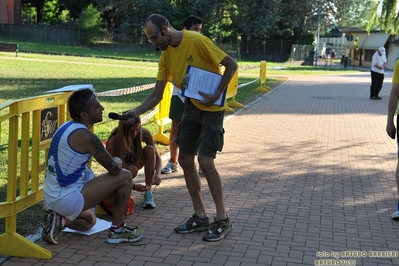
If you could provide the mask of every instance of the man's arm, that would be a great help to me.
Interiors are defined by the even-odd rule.
[[[229,56],[228,55],[219,63],[222,64],[225,68],[225,70],[220,83],[216,91],[213,95],[205,93],[201,91],[198,92],[200,95],[204,97],[204,98],[202,102],[204,105],[209,106],[213,105],[223,92],[226,89],[235,73],[236,73],[238,66],[235,60]]]
[[[154,88],[152,92],[144,101],[144,102],[134,109],[126,112],[122,115],[126,116],[133,117],[125,122],[126,124],[134,123],[137,118],[139,118],[140,115],[153,108],[162,100],[165,88],[167,81],[161,81],[157,80]]]
[[[90,151],[93,155],[93,156],[97,161],[99,163],[112,175],[116,175],[120,173],[121,169],[121,162],[116,162],[112,156],[110,154],[105,148],[103,142],[94,134],[92,132],[89,138],[91,145]]]
[[[380,56],[376,53],[375,53],[372,58],[372,65],[377,68],[382,70],[382,68],[383,70],[385,65],[382,58],[381,56]],[[381,61],[383,64],[384,65],[380,65]]]
[[[120,173],[121,169],[121,162],[116,162],[113,158],[105,148],[103,143],[96,135],[91,132],[87,130],[78,130],[70,136],[70,142],[72,147],[76,150],[80,152],[87,153],[87,152],[91,153],[96,160],[112,175],[116,175]]]
[[[116,162],[110,154],[105,148],[103,142],[96,135],[91,132],[87,130],[77,130],[69,136],[69,140],[71,147],[77,151],[83,153],[91,153],[94,158],[112,175],[116,175],[120,173],[121,169],[121,162],[119,157]]]
[[[231,57],[227,55],[220,63],[221,64],[225,67],[225,70],[221,81],[217,90],[220,94],[226,89],[237,70],[238,66],[235,60]]]
[[[397,108],[399,97],[399,84],[397,84],[393,83],[392,86],[388,103],[388,110],[387,123],[386,130],[388,135],[393,139],[395,138],[396,130],[394,122],[394,118]]]

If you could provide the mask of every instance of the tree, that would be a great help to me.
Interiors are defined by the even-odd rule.
[[[96,7],[96,1],[94,0],[78,0],[80,1],[72,0],[59,0],[60,4],[61,5],[66,9],[68,10],[72,19],[74,19],[78,18],[82,11],[90,5],[94,6],[92,7]]]
[[[168,1],[162,0],[97,0],[96,2],[99,8],[102,12],[107,12],[107,17],[105,18],[108,22],[108,27],[119,27],[123,28],[127,32],[131,34],[137,35],[141,35],[143,31],[143,25],[146,19],[149,15],[153,13],[168,14],[172,17],[174,17],[176,13],[176,9]]]
[[[290,0],[282,3],[281,5],[278,24],[280,29],[275,33],[273,37],[275,38],[279,36],[284,39],[292,39],[298,42],[302,39],[302,35],[309,32],[316,32],[317,28],[318,14],[318,7],[317,2],[304,1],[300,0]]]
[[[384,31],[392,33],[390,34],[395,34],[399,32],[399,11],[398,0],[382,0],[379,2],[374,3],[368,9],[371,14],[371,17],[367,26],[367,31],[371,30],[373,25],[376,26],[380,26]]]
[[[33,7],[31,3],[26,3],[28,4],[24,4],[21,9],[22,19],[26,23],[30,25],[31,24],[35,24],[35,17],[37,16],[37,12],[36,7]]]
[[[101,23],[100,12],[90,4],[87,8],[83,9],[77,20],[76,18],[76,23],[77,27],[81,30],[81,37],[82,43],[89,44],[93,44],[96,40],[99,32],[101,28]]]
[[[57,25],[59,21],[59,18],[62,13],[62,9],[60,7],[58,0],[46,0],[43,7],[43,12],[42,21],[51,25]]]
[[[345,12],[354,0],[271,0],[267,1],[255,0],[236,0],[239,11],[237,24],[239,34],[250,36],[253,38],[267,38],[290,39],[300,42],[304,34],[316,33],[319,26],[322,31],[332,28],[341,18],[345,16]],[[320,15],[320,25],[319,22],[319,13]]]
[[[280,0],[272,0],[268,1],[256,0],[238,0],[237,3],[239,15],[238,16],[237,27],[239,35],[244,36],[251,38],[267,38],[278,33],[278,27],[277,23],[280,18],[280,14],[279,10]]]
[[[361,29],[366,29],[369,21],[370,21],[372,13],[370,12],[371,8],[375,8],[377,1],[375,0],[353,0],[351,5],[348,7],[340,10],[341,16],[339,21],[337,21],[338,25],[345,26],[357,27]]]
[[[22,4],[23,7],[25,4],[29,4],[36,9],[37,15],[37,22],[41,22],[42,20],[42,13],[45,0],[22,0],[21,4]]]
[[[186,17],[191,14],[197,15],[203,19],[203,33],[210,38],[214,40],[220,40],[221,37],[228,37],[236,35],[234,28],[235,28],[234,23],[238,14],[238,8],[235,0],[221,0],[211,1],[203,0],[201,1],[194,1],[187,9],[188,13],[182,13],[181,21]],[[182,23],[180,21],[180,26]]]
[[[108,29],[119,29],[122,36],[128,37],[132,35],[143,35],[143,23],[152,12],[166,15],[172,25],[177,29],[181,29],[184,18],[191,14],[197,15],[203,19],[203,33],[215,41],[219,42],[224,37],[242,38],[247,40],[252,39],[260,39],[263,43],[267,39],[286,39],[293,40],[297,43],[309,43],[319,28],[322,33],[337,25],[351,26],[364,25],[369,10],[377,0],[265,0],[151,0],[45,0],[21,0],[25,3],[31,3],[38,13],[38,22],[49,21],[54,25],[56,20],[68,15],[73,19],[81,19],[82,11],[89,6],[100,14],[101,24]],[[380,0],[384,3],[392,2],[390,6],[380,6],[380,13],[389,14],[387,21],[394,23],[399,23],[396,13],[388,12],[397,0]],[[44,15],[42,20],[39,16]]]

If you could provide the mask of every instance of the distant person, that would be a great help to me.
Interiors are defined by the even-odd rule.
[[[336,50],[332,49],[331,54],[331,60],[334,61],[336,56],[335,51]]]
[[[170,147],[170,158],[167,164],[162,170],[162,174],[168,174],[179,171],[178,156],[178,147],[175,141],[178,133],[178,127],[181,121],[184,109],[184,98],[180,89],[174,86],[173,87],[173,92],[171,100],[170,108],[169,117],[172,121],[170,136],[169,149]],[[189,15],[183,22],[183,29],[185,30],[196,31],[200,33],[202,29],[202,19],[194,15]],[[199,174],[202,175],[203,171],[199,168]]]
[[[331,48],[327,48],[325,49],[325,53],[324,57],[327,62],[329,58],[330,60]]]
[[[113,244],[123,242],[134,242],[139,240],[144,236],[144,231],[136,227],[132,228],[127,227],[124,222],[124,215],[129,202],[132,189],[132,175],[127,169],[123,169],[121,160],[117,157],[112,157],[105,148],[103,142],[94,134],[90,130],[95,124],[102,121],[103,107],[98,100],[94,91],[90,89],[83,89],[72,93],[68,100],[69,112],[72,120],[64,123],[58,128],[53,137],[50,146],[47,159],[44,192],[44,204],[47,210],[45,225],[42,232],[42,239],[51,244],[58,244],[58,236],[64,227],[82,231],[90,230],[96,223],[96,216],[91,208],[103,200],[113,196],[113,208],[112,225],[108,232],[107,242]],[[92,156],[108,171],[95,177],[93,172],[87,165]]]
[[[385,53],[385,48],[383,47],[379,47],[377,51],[374,54],[372,58],[371,70],[371,78],[370,95],[370,99],[375,100],[379,100],[383,98],[379,97],[379,93],[381,90],[383,85],[384,75],[384,70],[386,66],[387,62],[386,56]]]
[[[153,137],[150,131],[144,128],[142,128],[140,119],[137,119],[134,124],[125,124],[120,121],[118,127],[112,131],[107,141],[106,148],[111,155],[122,159],[122,167],[126,168],[132,173],[132,177],[135,178],[139,170],[144,167],[145,183],[148,190],[144,192],[144,197],[143,208],[154,208],[156,207],[151,190],[152,185],[159,185],[161,182],[160,174],[161,174],[162,161],[155,146]],[[145,145],[143,148],[143,142]]]
[[[392,215],[392,220],[399,220],[399,138],[398,140],[399,130],[398,126],[399,124],[399,117],[397,112],[398,108],[399,98],[399,60],[395,64],[392,79],[392,85],[390,94],[388,102],[388,112],[386,130],[387,134],[394,140],[396,136],[397,146],[397,157],[398,157],[395,175],[396,183],[397,197],[398,197],[396,206],[395,211]],[[396,129],[394,121],[395,113],[396,115]]]

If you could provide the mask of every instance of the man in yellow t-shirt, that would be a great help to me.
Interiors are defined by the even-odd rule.
[[[221,151],[223,147],[223,133],[224,105],[220,106],[214,104],[226,89],[237,69],[237,64],[232,58],[211,42],[209,38],[193,31],[179,31],[174,29],[165,16],[157,14],[152,14],[147,19],[144,25],[144,32],[153,46],[162,51],[158,66],[158,71],[156,83],[154,90],[142,104],[133,110],[129,111],[123,114],[132,117],[124,123],[132,123],[143,113],[151,109],[162,100],[165,85],[169,81],[179,88],[183,89],[183,80],[188,66],[192,66],[219,74],[219,64],[224,66],[225,70],[217,90],[213,94],[205,93],[199,90],[198,94],[202,96],[202,101],[186,98],[184,112],[179,128],[177,143],[179,147],[179,163],[183,169],[186,183],[194,208],[194,214],[185,222],[175,228],[176,232],[182,234],[201,231],[206,231],[202,239],[208,241],[218,241],[224,239],[228,233],[233,230],[233,224],[225,208],[220,176],[215,166],[214,161],[217,151]],[[216,207],[215,221],[211,224],[205,211],[201,189],[201,184],[194,158],[197,154],[200,167],[204,173]]]
[[[388,103],[388,113],[386,130],[388,135],[393,139],[395,139],[395,135],[398,136],[399,132],[398,128],[395,128],[394,119],[395,114],[398,109],[399,93],[399,60],[397,60],[395,64],[392,81],[392,86]],[[398,195],[399,197],[399,141],[397,138],[398,148],[398,159],[396,171],[395,175]],[[399,200],[397,201],[396,211],[392,214],[392,219],[399,220]],[[396,120],[396,125],[398,125],[399,119],[398,114]]]
[[[172,120],[170,132],[170,141],[169,145],[170,151],[170,158],[166,166],[162,170],[162,174],[168,174],[179,171],[179,165],[177,161],[178,155],[178,148],[175,140],[177,136],[179,123],[180,124],[184,109],[184,96],[180,95],[182,94],[182,90],[174,86],[173,89],[173,93],[171,99],[169,117]],[[183,22],[183,28],[186,30],[195,31],[200,33],[202,29],[202,19],[194,15],[189,15]],[[204,175],[201,169],[198,169],[200,175]]]

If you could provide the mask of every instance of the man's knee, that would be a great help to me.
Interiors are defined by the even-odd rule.
[[[205,171],[204,172],[208,169],[214,168],[214,158],[212,157],[204,156],[200,155],[198,158],[198,160],[201,170]]]
[[[132,174],[128,169],[122,168],[121,171],[118,176],[125,182],[129,183],[130,182],[131,184],[132,180]]]
[[[184,168],[186,167],[190,167],[194,166],[194,155],[180,154],[179,155],[179,156],[178,160],[180,165]]]
[[[87,231],[91,229],[95,226],[96,222],[96,218],[94,216],[94,219],[89,219],[91,220],[87,221],[87,225],[86,223],[87,229],[84,231]]]
[[[75,221],[76,221],[78,226],[81,227],[80,231],[87,231],[94,227],[94,226],[96,223],[96,217],[93,211],[89,210],[85,210],[79,215]],[[71,222],[70,220],[69,222]]]

